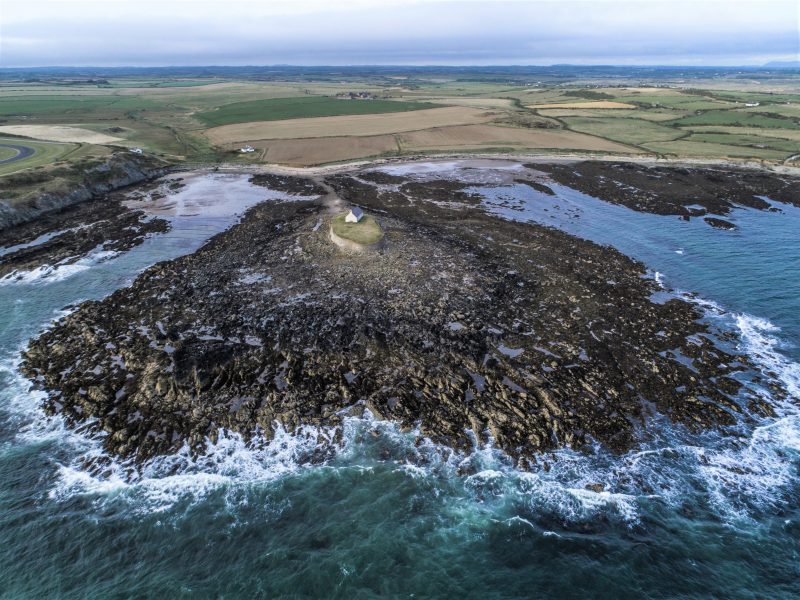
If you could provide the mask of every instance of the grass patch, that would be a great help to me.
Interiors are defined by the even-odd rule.
[[[773,150],[786,153],[786,156],[796,153],[800,147],[797,141],[777,138],[774,137],[770,138],[756,135],[751,135],[731,133],[696,133],[685,139],[689,141],[695,141],[714,144],[721,144],[741,146],[749,148],[754,152],[762,150]]]
[[[256,121],[266,121],[313,117],[371,114],[411,111],[438,107],[439,105],[426,102],[409,102],[385,100],[347,100],[321,96],[307,96],[291,98],[277,98],[240,102],[224,105],[214,110],[196,113],[195,117],[210,127]]]
[[[2,165],[0,165],[0,176],[6,175],[27,169],[49,165],[66,157],[71,153],[76,151],[80,146],[80,144],[74,143],[51,143],[26,140],[22,141],[18,138],[0,138],[0,143],[9,143],[29,147],[34,150],[34,154],[27,158]]]
[[[346,215],[342,214],[333,218],[332,223],[332,230],[335,235],[362,245],[370,245],[375,244],[381,241],[384,235],[380,226],[370,215],[365,215],[359,223],[349,223],[345,222]]]
[[[741,109],[741,112],[766,114],[798,119],[800,119],[800,104],[780,104],[762,105],[758,107],[750,107]]]
[[[90,95],[41,95],[29,94],[0,97],[0,116],[5,117],[40,116],[85,114],[111,109],[121,113],[132,110],[139,110],[156,105],[143,97],[110,95],[106,96]]]
[[[775,93],[763,92],[731,91],[714,91],[714,96],[725,100],[737,102],[758,102],[768,104],[791,102],[800,102],[800,95],[796,94]]]
[[[725,110],[714,110],[695,115],[686,116],[671,123],[680,126],[707,125],[788,129],[799,129],[800,125],[788,118],[782,118],[778,115],[767,115],[759,113]]]
[[[0,146],[0,161],[6,160],[14,157],[19,153],[14,149]]]
[[[719,144],[689,139],[681,139],[676,141],[656,142],[648,143],[643,146],[657,153],[681,156],[704,158],[719,158],[723,157],[760,159],[767,160],[784,160],[788,153],[769,149],[761,149],[729,144]]]
[[[613,118],[566,117],[561,119],[573,130],[602,137],[608,139],[630,144],[637,145],[654,141],[671,141],[686,134],[676,128],[664,126],[654,122],[639,119]]]
[[[643,93],[626,90],[621,93],[614,95],[616,101],[633,103],[648,108],[663,108],[683,110],[706,110],[722,108],[730,105],[723,101],[719,101],[708,97],[665,90],[660,93]]]
[[[744,127],[694,126],[690,128],[682,128],[685,130],[689,129],[692,133],[699,134],[704,133],[721,134],[731,134],[749,136],[757,136],[762,138],[777,138],[787,140],[792,140],[800,145],[800,130],[782,129],[750,128]]]

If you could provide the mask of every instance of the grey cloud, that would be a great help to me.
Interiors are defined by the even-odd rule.
[[[417,0],[403,3],[362,5],[349,10],[334,10],[317,3],[300,15],[271,14],[236,2],[204,3],[195,15],[190,4],[141,2],[142,11],[131,11],[132,4],[107,2],[103,11],[80,10],[83,1],[52,5],[53,10],[28,11],[20,4],[6,22],[0,14],[0,66],[70,65],[263,64],[285,63],[300,64],[547,64],[556,62],[636,64],[752,64],[773,58],[796,58],[798,51],[798,3],[773,1],[751,2],[638,2],[602,0],[593,2],[490,2]],[[66,13],[55,9],[64,4],[73,8]]]

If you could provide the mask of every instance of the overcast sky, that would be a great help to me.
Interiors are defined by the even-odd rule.
[[[650,0],[327,0],[138,0],[0,0],[0,67],[75,65],[80,66],[239,65],[450,64],[457,65],[577,63],[581,64],[759,65],[774,60],[797,60],[800,47],[800,0],[704,0],[682,1]]]

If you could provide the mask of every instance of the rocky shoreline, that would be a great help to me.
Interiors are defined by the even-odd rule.
[[[656,283],[646,278],[644,266],[615,251],[543,226],[506,221],[486,214],[466,185],[448,180],[422,182],[373,170],[327,176],[324,182],[272,175],[262,182],[298,194],[295,201],[267,202],[250,209],[240,224],[218,235],[192,255],[153,265],[132,284],[103,300],[86,302],[31,343],[23,355],[22,372],[48,392],[45,408],[75,425],[91,420],[110,453],[141,460],[189,445],[198,453],[223,430],[270,436],[277,422],[290,431],[302,425],[338,425],[346,415],[367,411],[419,430],[436,442],[463,449],[491,440],[526,468],[540,452],[566,446],[580,449],[598,441],[614,451],[625,451],[647,434],[653,415],[662,414],[691,428],[733,425],[744,409],[766,412],[768,407],[732,377],[748,360],[722,351],[694,305],[675,298],[655,302]],[[327,205],[317,195],[332,188],[340,200],[361,205],[379,219],[388,243],[381,251],[359,255],[344,254],[327,239]],[[541,186],[538,164],[526,179]]]
[[[118,151],[106,160],[62,166],[57,165],[47,170],[29,170],[6,176],[0,182],[0,234],[9,235],[9,230],[25,223],[35,222],[49,213],[57,212],[71,206],[101,198],[107,194],[125,187],[150,181],[165,174],[170,165],[154,157]]]
[[[612,163],[601,161],[581,161],[573,163],[527,163],[527,167],[540,171],[555,182],[611,203],[623,205],[638,211],[664,215],[675,215],[686,219],[710,215],[705,220],[715,228],[736,229],[732,224],[718,217],[726,215],[737,205],[762,210],[775,210],[764,197],[771,200],[800,206],[800,177],[761,170],[680,165],[661,166],[632,163]]]
[[[143,211],[127,209],[120,199],[106,197],[69,206],[58,211],[51,211],[37,219],[0,232],[0,278],[14,277],[16,273],[25,273],[44,266],[62,266],[74,263],[92,252],[123,252],[142,243],[148,235],[169,231],[169,222],[163,219],[147,217]]]

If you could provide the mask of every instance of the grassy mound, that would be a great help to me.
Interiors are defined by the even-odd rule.
[[[365,246],[379,243],[383,238],[383,232],[380,226],[371,216],[365,215],[359,223],[349,223],[345,222],[345,213],[335,217],[332,221],[332,231],[337,236]]]

